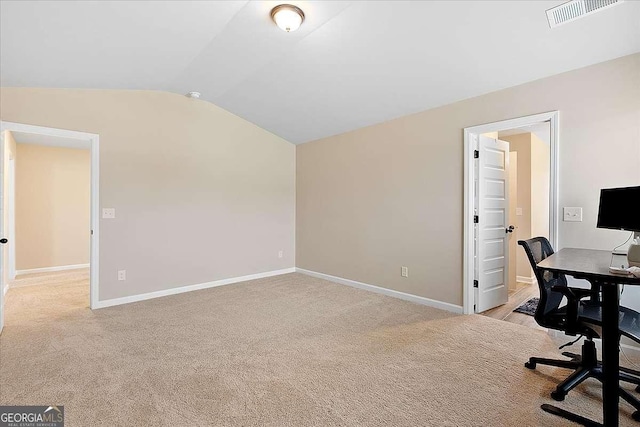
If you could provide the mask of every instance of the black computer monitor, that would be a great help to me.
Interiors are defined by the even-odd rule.
[[[597,222],[597,228],[602,228],[624,230],[640,232],[640,211],[637,207],[640,202],[640,186],[632,187],[601,189],[598,217]]]

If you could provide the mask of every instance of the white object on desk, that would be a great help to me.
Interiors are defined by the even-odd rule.
[[[628,260],[630,266],[640,267],[640,242],[638,242],[639,238],[633,241],[628,250],[627,256]]]
[[[610,273],[614,274],[627,275],[627,276],[632,275],[632,276],[640,278],[640,267],[633,266],[628,268],[622,268],[610,266],[609,269]]]
[[[629,275],[631,273],[625,268],[609,266],[609,271],[613,274],[625,275]]]

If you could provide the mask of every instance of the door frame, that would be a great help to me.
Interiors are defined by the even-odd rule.
[[[0,121],[0,134],[6,130],[17,132],[22,132],[57,137],[75,139],[87,142],[89,146],[91,159],[91,173],[90,220],[91,233],[90,246],[90,307],[92,310],[98,308],[99,292],[99,240],[100,236],[99,227],[99,222],[100,218],[99,213],[99,135],[97,134],[54,128],[31,125],[4,121]],[[15,209],[15,202],[13,206]]]
[[[5,233],[10,242],[14,242],[14,244],[10,244],[8,250],[8,276],[9,280],[14,280],[16,276],[16,262],[15,227],[15,158],[8,161],[9,168],[6,174],[9,179],[8,188],[9,194],[4,196],[8,198],[8,223],[4,225],[6,226]],[[5,286],[5,292],[8,288],[8,282]]]
[[[475,295],[473,282],[475,266],[474,261],[474,188],[474,152],[477,148],[479,134],[494,132],[527,126],[546,121],[550,121],[550,169],[549,240],[554,247],[558,247],[559,210],[558,205],[559,185],[559,110],[548,112],[480,125],[464,128],[464,197],[463,220],[464,227],[463,248],[463,314],[474,314]]]

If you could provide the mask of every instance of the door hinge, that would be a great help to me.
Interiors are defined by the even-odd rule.
[[[479,223],[479,217],[478,215],[474,215],[473,219],[475,224]]]
[[[474,280],[473,282],[473,286],[474,288],[478,288],[479,287],[478,280]]]
[[[479,150],[474,150],[474,158],[477,159],[479,158]]]

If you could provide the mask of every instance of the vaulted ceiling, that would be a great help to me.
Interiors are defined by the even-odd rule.
[[[292,142],[300,143],[358,128],[640,51],[640,1],[631,1],[550,30],[544,11],[564,1],[286,1],[302,8],[307,18],[298,32],[284,33],[270,21],[269,10],[281,2],[265,1],[5,1],[0,2],[0,82],[1,86],[164,90],[182,94],[192,91],[202,92],[202,99],[216,104]]]

